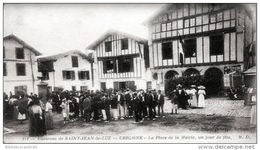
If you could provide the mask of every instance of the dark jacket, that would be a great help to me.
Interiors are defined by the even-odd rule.
[[[159,106],[160,105],[164,105],[164,95],[162,94],[160,94],[160,98],[158,94],[157,96]]]
[[[113,109],[117,109],[117,104],[118,104],[117,100],[117,96],[113,96],[111,100],[111,108]]]
[[[141,101],[139,97],[135,97],[133,100],[133,110],[135,111],[139,111],[141,108]]]

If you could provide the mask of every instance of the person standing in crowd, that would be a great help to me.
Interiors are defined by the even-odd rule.
[[[158,117],[156,112],[156,108],[158,105],[158,100],[156,91],[155,88],[152,92],[153,96],[153,102],[152,103],[154,104],[152,106],[154,107],[152,107],[155,118]]]
[[[62,100],[61,106],[62,110],[62,111],[64,122],[65,125],[68,120],[69,122],[69,104],[67,99],[66,98],[65,96]]]
[[[125,100],[127,105],[128,113],[128,114],[130,118],[133,117],[133,108],[132,95],[130,90],[127,90],[125,94]]]
[[[176,114],[177,114],[178,106],[178,99],[177,92],[175,89],[173,92],[172,90],[171,97],[171,104],[172,102],[171,114],[175,113]]]
[[[148,108],[148,102],[149,104],[148,99],[149,93],[148,95],[148,91],[147,89],[145,93],[143,90],[143,95],[142,93],[144,100],[143,111],[143,115],[144,117],[148,117],[148,111],[149,113]]]
[[[154,96],[152,92],[150,91],[149,90],[148,98],[148,102],[149,116],[150,121],[151,120],[155,120],[154,104]]]
[[[20,121],[21,125],[25,119],[26,121],[26,117],[28,102],[28,100],[27,95],[26,97],[23,93],[21,96],[21,97],[18,102],[18,118],[17,116],[18,121]]]
[[[90,121],[91,117],[91,106],[92,106],[90,97],[86,92],[84,95],[82,104],[83,112],[84,115],[83,115],[85,119],[86,123],[88,123]]]
[[[135,122],[133,123],[139,123],[140,120],[142,123],[141,113],[141,101],[139,97],[138,98],[136,91],[133,95],[133,107],[135,118]]]
[[[161,114],[164,118],[165,117],[164,114],[164,96],[165,95],[161,94],[161,90],[158,90],[157,98],[158,100],[158,115],[161,116]]]
[[[46,129],[49,130],[53,129],[53,115],[52,111],[53,107],[50,102],[50,100],[48,100],[45,105],[45,115],[46,113],[45,119]]]
[[[29,105],[29,109],[28,107],[29,115],[29,136],[42,136],[46,134],[46,132],[42,132],[43,130],[41,129],[42,127],[41,123],[42,124],[43,123],[42,119],[43,121],[42,114],[42,109],[40,105],[40,101],[39,100],[35,100],[30,104]]]
[[[183,109],[187,109],[188,103],[187,99],[187,95],[181,85],[179,85],[181,84],[177,85],[177,93],[179,105],[179,107]]]
[[[191,95],[191,107],[197,107],[197,102],[198,104],[197,99],[197,90],[195,88],[197,87],[195,85],[191,85],[190,93]]]
[[[203,86],[199,86],[198,89],[199,89],[198,92],[198,107],[202,108],[205,107],[205,94],[206,96],[205,87]]]
[[[111,100],[107,93],[105,93],[104,105],[105,115],[106,113],[106,118],[105,122],[109,122],[111,120],[110,113],[110,106]]]
[[[84,102],[85,96],[83,93],[84,92],[81,92],[79,98],[79,110],[81,118],[85,118],[84,113],[83,100]]]
[[[112,93],[111,106],[113,119],[116,120],[118,120],[118,115],[119,117],[118,112],[118,102],[117,95],[114,93]]]
[[[121,91],[118,91],[117,95],[118,105],[119,115],[120,119],[124,119],[125,115],[125,111],[124,107],[125,101],[124,96]]]
[[[47,96],[43,96],[40,100],[40,106],[42,110],[42,113],[41,117],[42,119],[40,121],[40,132],[42,135],[46,135],[47,133],[46,126],[45,122],[46,114],[44,107],[45,104],[47,103],[47,98],[48,100]],[[46,103],[43,103],[43,101],[46,102]]]
[[[10,99],[9,102],[11,114],[10,113],[10,118],[14,120],[16,120],[18,115],[18,106],[17,108],[18,104],[18,100],[17,96],[13,95],[9,97],[11,98]]]
[[[93,98],[93,107],[92,107],[94,114],[94,118],[92,118],[96,121],[100,121],[99,114],[99,104],[101,100],[100,101],[101,96],[99,91],[98,90],[96,94]]]

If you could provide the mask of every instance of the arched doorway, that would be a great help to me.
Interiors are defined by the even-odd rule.
[[[178,78],[179,73],[173,70],[171,70],[167,72],[166,73],[164,77],[165,81],[164,84],[165,82],[165,91],[166,93],[171,90],[173,89],[169,89],[169,88],[173,87],[169,85],[173,83],[171,82],[175,82],[173,80],[177,78]]]
[[[223,74],[221,70],[217,68],[210,68],[207,70],[206,71],[204,75],[205,79],[205,83],[207,95],[213,96],[217,96],[219,93],[223,88]]]
[[[196,76],[200,75],[200,72],[196,69],[192,68],[188,68],[190,69],[185,70],[183,74],[183,76]]]

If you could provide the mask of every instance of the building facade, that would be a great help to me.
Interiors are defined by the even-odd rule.
[[[245,64],[247,58],[243,57],[248,53],[246,47],[253,41],[252,20],[250,14],[244,6],[236,4],[170,4],[167,5],[153,17],[146,22],[149,28],[149,36],[148,40],[149,50],[150,64],[153,80],[153,88],[159,88],[164,91],[167,80],[174,77],[183,76],[203,75],[204,77],[211,78],[206,85],[209,93],[213,94],[219,92],[218,90],[239,85],[241,81],[241,72],[246,69]]]
[[[4,83],[3,91],[7,94],[9,95],[14,94],[23,94],[38,93],[37,82],[38,82],[37,75],[38,75],[37,68],[37,63],[36,56],[40,55],[42,54],[29,45],[16,36],[14,35],[9,35],[3,38],[3,85]]]
[[[47,84],[49,91],[55,91],[60,89],[72,91],[79,91],[96,90],[95,85],[95,83],[94,66],[92,57],[85,54],[77,50],[72,50],[74,51],[70,51],[63,53],[49,56],[41,57],[38,58],[38,69],[40,73],[41,71],[41,75],[40,77],[43,82]]]
[[[147,42],[145,39],[135,36],[117,31],[109,31],[102,36],[87,48],[95,50],[95,57],[97,64],[97,72],[99,80],[100,88],[102,90],[112,88],[116,90],[128,88],[133,89],[144,89],[150,86],[151,82],[149,79],[149,76],[147,76],[147,72],[149,72],[149,58]]]

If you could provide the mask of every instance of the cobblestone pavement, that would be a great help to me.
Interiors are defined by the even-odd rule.
[[[206,107],[204,108],[191,108],[187,110],[183,110],[179,109],[178,112],[178,113],[183,114],[197,114],[214,115],[212,114],[223,116],[245,117],[250,117],[251,106],[245,106],[243,100],[227,100],[227,98],[225,97],[218,97],[216,98],[209,98],[205,100],[206,104]],[[165,112],[171,112],[171,111],[170,104],[171,106],[170,100],[167,99],[165,102]]]

